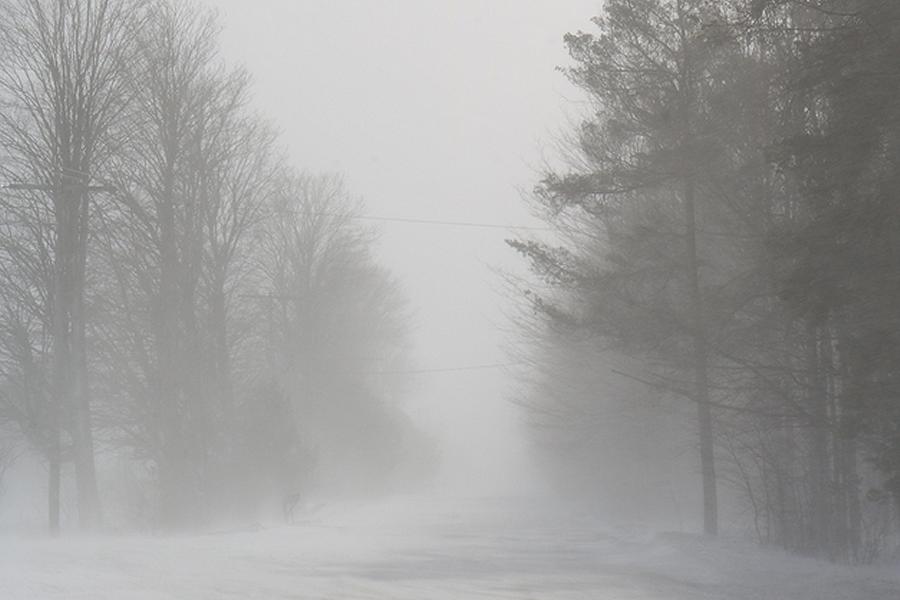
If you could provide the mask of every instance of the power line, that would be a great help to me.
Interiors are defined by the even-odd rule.
[[[385,375],[404,375],[427,374],[437,373],[460,372],[489,370],[502,369],[519,366],[523,363],[496,363],[492,364],[474,365],[465,366],[437,368],[401,370],[385,371],[377,371],[371,372],[368,374]]]
[[[396,217],[388,217],[369,215],[350,215],[352,219],[415,224],[476,228],[507,229],[529,230],[540,231],[549,231],[552,229],[545,227],[509,225],[493,223],[487,223],[464,221],[433,220],[427,219]]]
[[[457,227],[515,230],[552,231],[552,228],[547,227],[478,222],[474,221],[464,221],[429,219],[406,217],[392,217],[376,215],[364,215],[323,211],[307,211],[293,208],[289,209],[279,208],[270,217],[276,217],[285,212],[293,214],[315,216],[334,217],[357,220],[363,220],[383,222],[393,222],[409,224]]]

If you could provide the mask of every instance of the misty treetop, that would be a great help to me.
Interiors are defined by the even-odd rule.
[[[401,371],[406,361],[407,307],[396,280],[373,256],[374,235],[355,220],[360,206],[338,176],[297,173],[287,165],[273,129],[254,112],[248,73],[228,65],[218,52],[218,25],[212,13],[196,3],[161,0],[4,0],[0,7],[0,166],[6,187],[0,197],[0,466],[13,451],[37,456],[48,465],[48,512],[51,531],[59,532],[67,465],[74,465],[77,513],[82,528],[100,527],[103,501],[117,491],[103,484],[103,470],[126,464],[132,501],[113,507],[127,525],[143,527],[197,527],[215,518],[251,518],[262,505],[320,487],[343,493],[371,493],[421,474],[403,460],[410,447],[425,450],[419,435],[397,406],[402,382],[377,375],[382,370]],[[348,477],[348,462],[358,470]]]
[[[642,481],[597,477],[601,496],[669,495],[671,482],[646,461],[672,465],[673,437],[696,447],[705,532],[717,532],[721,495],[758,539],[800,552],[851,561],[871,561],[896,539],[900,490],[900,214],[898,208],[900,53],[900,5],[890,0],[608,0],[590,29],[564,36],[572,59],[564,74],[584,93],[592,108],[567,140],[567,162],[546,172],[531,198],[535,211],[555,230],[551,238],[511,240],[540,279],[521,283],[528,307],[523,332],[532,347],[526,357],[538,372],[527,395],[536,437],[558,478],[589,477],[601,454],[612,452],[650,472]],[[624,431],[654,438],[637,445]]]

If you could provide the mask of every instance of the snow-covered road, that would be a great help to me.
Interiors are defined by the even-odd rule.
[[[0,600],[65,599],[202,600],[211,599],[491,599],[704,600],[897,600],[900,596],[900,573],[890,569],[836,567],[736,542],[712,541],[689,535],[628,536],[608,534],[588,519],[494,502],[413,502],[406,500],[363,509],[327,508],[299,524],[257,530],[192,536],[144,538],[112,537],[88,540],[27,540],[0,537]]]

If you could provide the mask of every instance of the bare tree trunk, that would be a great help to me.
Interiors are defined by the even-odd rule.
[[[60,494],[61,472],[61,454],[59,429],[58,424],[50,434],[51,438],[48,453],[48,517],[49,529],[51,536],[55,537],[59,536],[60,530]]]
[[[846,442],[843,455],[845,487],[847,506],[848,545],[849,559],[855,562],[859,562],[862,543],[862,512],[860,498],[857,449],[857,440],[851,436]]]
[[[48,487],[49,501],[49,525],[51,534],[58,535],[60,527],[59,513],[60,509],[60,485],[62,456],[61,445],[61,427],[63,415],[70,406],[70,362],[68,312],[70,288],[68,262],[71,257],[71,230],[68,226],[68,215],[71,210],[55,197],[56,236],[53,253],[53,277],[51,293],[52,310],[51,333],[52,345],[52,398],[51,435],[49,465],[50,479]]]
[[[159,296],[160,324],[157,341],[159,396],[161,420],[159,432],[161,445],[159,463],[161,518],[164,526],[172,528],[181,524],[182,503],[179,492],[183,484],[179,475],[178,465],[184,460],[183,454],[184,450],[179,413],[179,372],[177,275],[178,271],[178,261],[175,228],[174,201],[174,149],[166,148],[169,154],[164,175],[163,190],[158,205],[161,262]]]
[[[838,327],[837,332],[838,342],[834,352],[840,364],[840,373],[844,384],[838,399],[841,412],[841,434],[844,439],[839,460],[842,466],[842,492],[844,496],[846,515],[845,519],[847,558],[853,562],[861,561],[862,537],[862,510],[860,494],[860,479],[858,467],[859,451],[858,437],[862,418],[859,395],[863,393],[864,383],[850,354],[846,350],[849,345],[848,334],[844,327]]]
[[[688,281],[694,344],[693,361],[695,396],[699,434],[703,498],[704,532],[709,535],[716,535],[718,531],[718,507],[714,450],[713,420],[710,399],[708,373],[708,344],[704,319],[703,297],[700,285],[700,267],[697,248],[696,215],[696,199],[695,186],[692,178],[688,177],[685,182],[683,202],[686,231],[686,245]]]
[[[75,218],[77,242],[72,262],[72,282],[73,292],[71,318],[71,349],[72,391],[75,397],[75,467],[79,520],[80,527],[85,530],[97,529],[101,523],[99,493],[96,474],[92,419],[88,378],[85,302],[85,284],[87,264],[87,248],[89,205],[89,191],[79,191],[72,195],[78,197],[78,212]],[[89,182],[85,181],[80,184],[86,189]]]
[[[226,305],[224,275],[214,279],[210,302],[211,323],[214,348],[214,371],[219,387],[219,397],[225,422],[225,431],[231,434],[234,424],[234,393],[231,370],[230,347],[228,336],[228,318]]]
[[[813,421],[811,425],[810,472],[810,506],[811,516],[809,525],[810,529],[807,536],[811,551],[817,555],[827,554],[831,542],[829,533],[830,525],[829,503],[828,436],[827,394],[825,378],[822,372],[819,348],[819,331],[815,325],[810,324],[808,328],[807,351],[807,367],[810,380],[809,391],[810,413]]]

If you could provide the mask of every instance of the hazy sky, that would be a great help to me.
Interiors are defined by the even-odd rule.
[[[534,226],[519,192],[533,187],[543,154],[549,152],[568,115],[577,114],[576,93],[554,68],[568,61],[561,39],[565,32],[590,27],[589,18],[598,12],[599,0],[211,0],[221,14],[225,55],[254,74],[256,107],[280,129],[294,163],[302,169],[343,172],[352,191],[364,198],[368,216]],[[512,230],[380,222],[382,259],[401,279],[416,313],[415,358],[418,369],[440,369],[509,362],[503,351],[509,337],[501,286],[493,270],[518,264],[504,242]],[[409,410],[448,442],[447,456],[460,479],[476,476],[494,482],[523,451],[515,438],[515,416],[506,401],[512,386],[502,370],[421,374]]]

